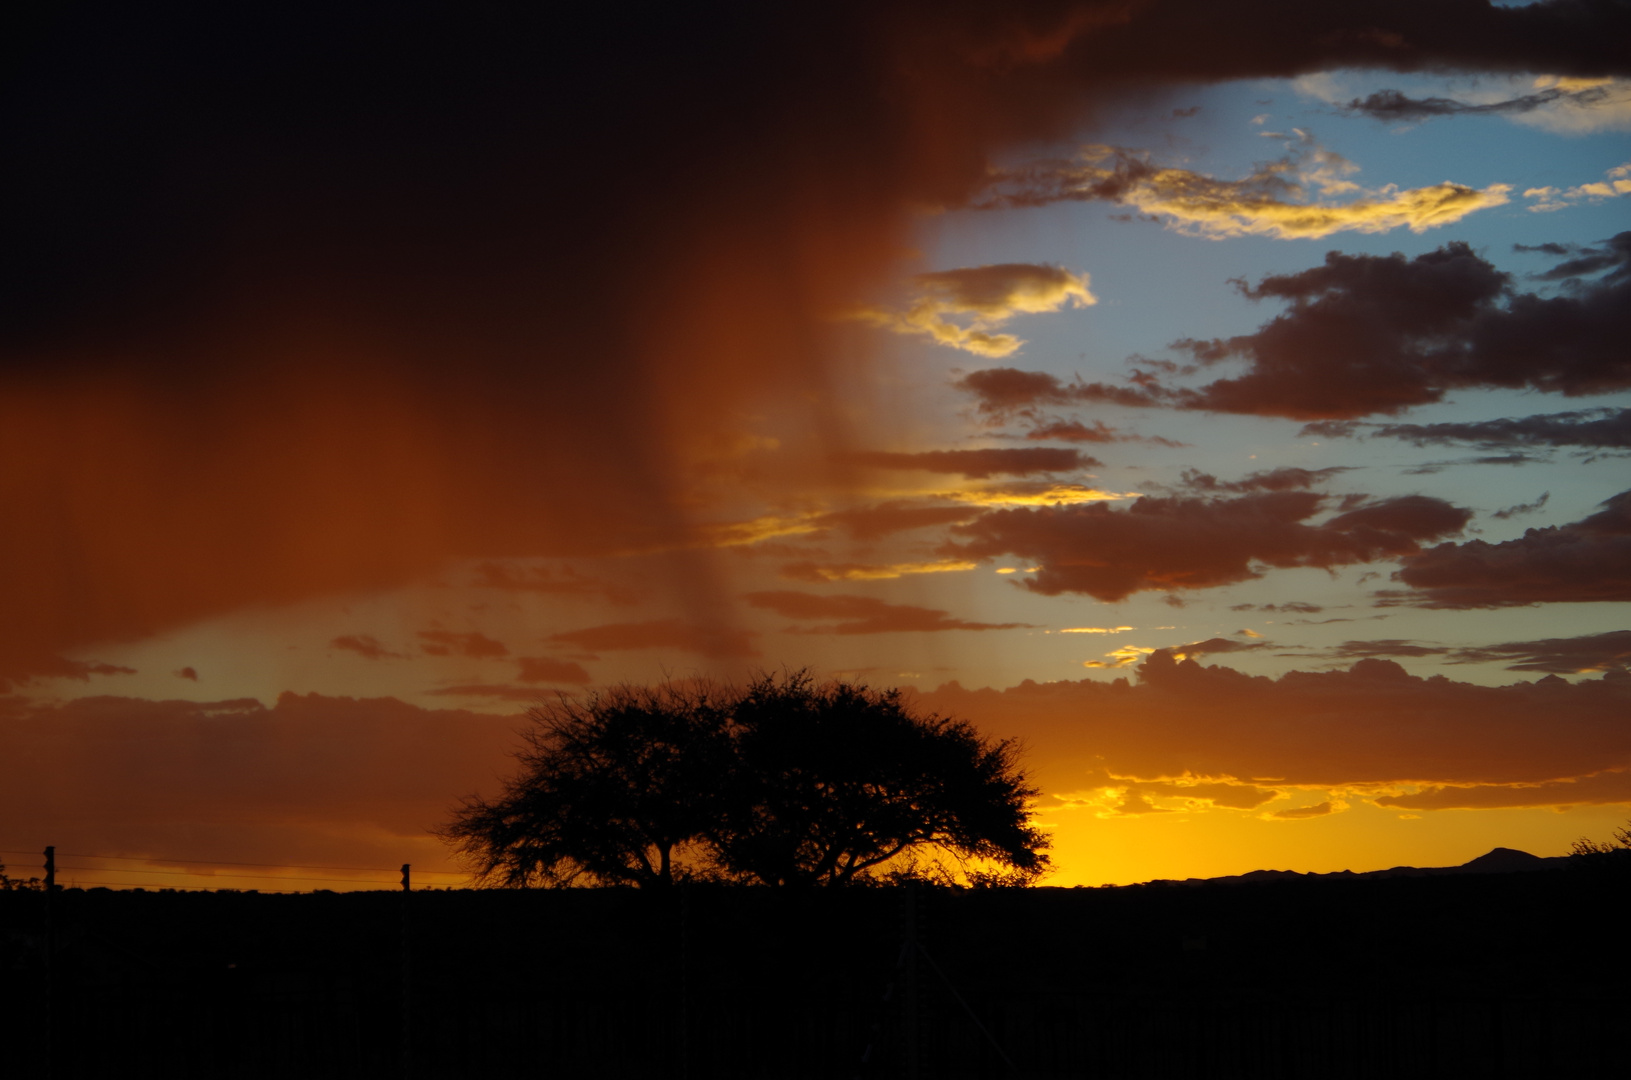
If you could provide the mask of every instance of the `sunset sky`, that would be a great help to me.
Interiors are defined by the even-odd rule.
[[[669,5],[665,7],[231,4],[184,16],[143,5],[42,5],[8,42],[1,108],[8,152],[0,304],[0,862],[30,873],[45,843],[74,854],[84,881],[312,888],[310,867],[396,867],[459,881],[432,828],[468,793],[493,793],[529,703],[618,683],[795,669],[915,690],[921,706],[1024,741],[1062,886],[1245,872],[1458,864],[1499,844],[1552,856],[1631,817],[1631,13],[1625,2],[972,2]]]

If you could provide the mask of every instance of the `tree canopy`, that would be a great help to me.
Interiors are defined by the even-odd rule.
[[[658,887],[683,879],[753,882],[774,886],[844,885],[906,875],[965,881],[1029,883],[1048,870],[1047,838],[1031,824],[1030,802],[1038,793],[1019,766],[1016,742],[986,738],[966,721],[916,713],[898,692],[838,681],[821,684],[802,671],[758,678],[741,689],[692,682],[617,688],[577,700],[565,697],[530,710],[519,774],[507,780],[498,800],[468,799],[441,831],[487,883],[509,885],[627,884]]]

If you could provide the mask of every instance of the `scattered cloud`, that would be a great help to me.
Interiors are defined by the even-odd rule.
[[[1216,476],[1193,469],[1186,469],[1181,474],[1180,485],[1190,490],[1208,493],[1238,493],[1307,490],[1341,473],[1352,471],[1351,467],[1335,466],[1315,470],[1293,467],[1284,467],[1253,473],[1238,481],[1219,481]]]
[[[980,559],[1013,554],[1040,567],[1024,580],[1024,587],[1040,594],[1083,593],[1104,601],[1118,601],[1143,590],[1173,591],[1214,587],[1262,577],[1261,567],[1331,567],[1398,557],[1419,551],[1421,542],[1460,532],[1472,513],[1428,496],[1407,496],[1360,504],[1318,525],[1305,524],[1325,507],[1325,497],[1315,492],[1281,491],[1212,499],[1143,497],[1121,512],[1103,504],[994,511],[951,531],[962,539],[943,546],[943,556]]]
[[[662,33],[627,34],[625,11],[576,4],[571,40],[587,43],[584,64],[537,64],[562,33],[558,19],[504,27],[473,16],[479,48],[465,48],[443,21],[415,8],[394,25],[391,50],[353,19],[319,46],[292,23],[234,37],[236,68],[186,33],[155,32],[144,65],[95,65],[69,35],[42,41],[39,62],[18,77],[39,114],[10,150],[36,197],[13,201],[14,304],[25,317],[7,330],[5,363],[20,374],[0,427],[23,453],[7,457],[0,592],[12,606],[0,654],[58,653],[189,625],[229,612],[422,581],[453,558],[582,555],[671,547],[691,538],[684,470],[675,469],[767,402],[827,402],[843,364],[816,346],[825,318],[856,281],[876,280],[908,241],[918,207],[963,205],[985,178],[981,163],[1064,131],[1096,102],[1157,80],[1260,78],[1353,68],[1620,71],[1626,20],[1617,4],[1304,6],[1292,20],[1273,7],[1181,2],[1094,8],[1102,16],[1038,38],[1029,8],[942,4],[908,28],[865,5],[839,5],[791,33],[784,19],[741,19],[735,7],[665,16]],[[154,213],[152,177],[184,174],[210,197],[189,214]],[[214,88],[209,107],[174,107],[166,86],[202,78]],[[276,56],[304,56],[300,104],[277,90]],[[404,178],[408,159],[457,162],[428,183]],[[220,332],[207,364],[222,377],[199,380],[196,344]],[[50,93],[50,80],[71,69],[83,93]],[[220,264],[238,268],[219,288],[198,288]],[[663,162],[663,198],[648,199],[653,162]],[[403,123],[379,123],[380,102],[392,103]],[[542,421],[538,402],[570,403]],[[973,283],[941,282],[954,300]],[[323,177],[320,192],[287,176]]]
[[[1091,808],[1101,817],[1108,817],[1219,809],[1251,811],[1283,796],[1279,790],[1228,777],[1184,776],[1160,779],[1118,775],[1107,768],[1100,767],[1087,771],[1084,786],[1073,791],[1052,793],[1063,805]],[[1156,799],[1175,805],[1157,806]]]
[[[718,626],[704,626],[673,618],[656,620],[606,624],[550,635],[549,641],[575,646],[593,652],[667,648],[722,659],[758,656],[759,652],[752,642],[756,632]]]
[[[194,667],[186,666],[172,673],[175,677],[194,682],[199,682],[199,675]]]
[[[1498,687],[1412,676],[1392,660],[1360,659],[1347,670],[1320,672],[1293,671],[1273,679],[1177,658],[1160,649],[1144,658],[1133,679],[1028,682],[1002,690],[971,690],[952,683],[918,695],[922,708],[967,718],[996,736],[1024,736],[1043,790],[1064,793],[1078,790],[1102,768],[1117,776],[1154,780],[1187,776],[1254,780],[1261,787],[1326,791],[1331,798],[1352,798],[1355,791],[1400,796],[1411,786],[1480,785],[1504,788],[1509,798],[1520,786],[1574,781],[1566,793],[1540,788],[1521,795],[1532,805],[1631,802],[1631,786],[1593,788],[1586,778],[1631,766],[1631,679],[1614,672],[1572,684],[1555,676]]]
[[[1359,168],[1298,130],[1291,137],[1293,145],[1282,158],[1260,164],[1242,180],[1224,180],[1188,169],[1154,164],[1148,154],[1112,146],[1086,146],[1075,160],[1041,162],[993,173],[990,192],[973,204],[978,208],[1034,207],[1062,201],[1108,201],[1165,221],[1174,231],[1212,238],[1255,235],[1284,239],[1316,239],[1347,231],[1377,233],[1403,227],[1417,233],[1456,222],[1474,212],[1509,202],[1510,184],[1494,184],[1482,189],[1449,182],[1405,191],[1393,185],[1366,191],[1349,179]]]
[[[1367,433],[1373,436],[1401,439],[1419,445],[1466,443],[1485,449],[1574,446],[1597,449],[1631,449],[1631,408],[1603,408],[1483,421],[1377,425]]]
[[[956,630],[999,630],[1026,627],[1023,623],[979,623],[950,617],[946,611],[913,606],[892,604],[870,597],[855,595],[820,595],[788,590],[751,592],[743,595],[751,606],[772,611],[787,618],[828,621],[830,625],[789,630],[794,633],[850,635],[903,632],[932,632]]]
[[[1499,520],[1508,520],[1514,517],[1523,516],[1539,511],[1546,505],[1550,497],[1550,492],[1543,492],[1538,498],[1530,502],[1517,504],[1493,512],[1491,516]]]
[[[1376,639],[1372,640],[1350,640],[1321,651],[1321,655],[1347,660],[1367,658],[1393,658],[1397,657],[1414,658],[1443,655],[1451,651],[1448,647],[1427,645],[1404,639]]]
[[[1326,816],[1346,809],[1345,805],[1328,800],[1318,804],[1270,812],[1266,816],[1271,819],[1278,820],[1304,820]]]
[[[31,768],[10,770],[0,789],[0,816],[17,835],[73,836],[76,850],[274,863],[310,863],[394,867],[406,859],[429,868],[444,862],[442,845],[424,832],[427,824],[447,819],[450,799],[461,792],[492,791],[496,777],[513,765],[516,717],[420,708],[391,698],[365,699],[284,693],[270,708],[253,699],[206,702],[95,696],[55,704],[0,702],[0,761],[28,760]],[[310,890],[312,883],[297,880],[291,887]]]
[[[1528,530],[1519,538],[1494,544],[1476,539],[1462,543],[1446,543],[1407,555],[1393,579],[1409,586],[1412,591],[1393,590],[1379,594],[1379,604],[1453,609],[1506,607],[1552,602],[1622,602],[1631,599],[1631,490],[1606,499],[1600,512],[1570,524]]]
[[[1413,793],[1380,796],[1372,800],[1378,805],[1401,809],[1422,811],[1535,807],[1560,808],[1579,805],[1631,804],[1631,768],[1622,767],[1554,781],[1520,784],[1428,785]]]
[[[1530,246],[1514,244],[1514,250],[1520,252],[1539,252],[1564,259],[1549,270],[1529,276],[1537,280],[1557,281],[1573,284],[1575,279],[1610,271],[1604,280],[1610,280],[1631,273],[1631,232],[1622,232],[1594,247],[1572,244],[1548,243]],[[1612,171],[1631,175],[1631,164]]]
[[[822,583],[842,581],[888,580],[916,574],[970,571],[977,568],[977,563],[965,560],[937,560],[937,561],[882,564],[858,563],[834,563],[826,564],[809,561],[783,564],[779,575],[786,579]]]
[[[735,521],[704,523],[692,527],[690,543],[707,547],[726,548],[760,544],[765,541],[782,537],[802,535],[818,531],[820,527],[816,520],[818,515],[811,513],[795,514],[768,514],[744,521]]]
[[[416,633],[422,642],[421,648],[427,655],[442,656],[457,656],[473,659],[487,659],[503,657],[510,653],[507,646],[479,632],[454,632],[439,630],[429,630]]]
[[[1318,613],[1324,610],[1322,606],[1304,602],[1288,602],[1257,605],[1247,603],[1230,606],[1230,611],[1248,611],[1253,610],[1268,613],[1277,613],[1306,615]]]
[[[1619,670],[1631,665],[1631,631],[1623,630],[1568,638],[1555,638],[1460,648],[1454,651],[1452,663],[1502,662],[1507,670],[1544,672],[1554,674],[1577,674]]]
[[[487,560],[475,566],[471,585],[509,592],[528,592],[549,595],[572,595],[598,597],[620,605],[636,603],[639,593],[625,585],[585,575],[569,565],[551,566],[532,563]]]
[[[1122,442],[1155,445],[1171,448],[1183,448],[1191,445],[1159,436],[1144,436],[1122,433],[1098,420],[1089,425],[1076,420],[1066,420],[1058,418],[1042,419],[1024,435],[1025,440],[1103,443]]]
[[[1605,199],[1631,194],[1631,161],[1605,171],[1604,179],[1566,188],[1547,186],[1531,188],[1523,192],[1524,197],[1533,201],[1528,210],[1538,213],[1555,212],[1583,202],[1599,202]],[[1631,119],[1631,109],[1627,116]]]
[[[1103,463],[1074,449],[1038,447],[927,451],[910,453],[874,451],[857,452],[847,455],[845,460],[874,468],[960,474],[973,479],[984,479],[996,475],[1026,476],[1044,473],[1066,472],[1098,466]]]
[[[1309,420],[1346,420],[1440,401],[1447,390],[1468,387],[1526,388],[1571,396],[1631,388],[1631,362],[1622,345],[1631,332],[1631,275],[1617,273],[1560,297],[1512,292],[1509,277],[1459,241],[1414,258],[1328,253],[1323,266],[1240,286],[1248,298],[1285,300],[1291,308],[1250,335],[1204,341],[1189,339],[1173,343],[1204,366],[1234,359],[1248,364],[1246,373],[1195,389],[1162,387],[1148,375],[1135,387],[1072,386],[1066,390],[1079,400],[1127,401],[1129,393],[1143,404]]]
[[[487,698],[499,700],[536,704],[544,700],[544,695],[537,687],[482,683],[478,684],[462,684],[439,687],[423,691],[425,695],[465,698]]]
[[[913,278],[915,295],[904,312],[872,307],[853,310],[849,317],[904,334],[926,336],[937,343],[979,355],[996,358],[1011,355],[1023,345],[1023,340],[1011,334],[993,332],[1017,315],[1052,312],[1069,307],[1084,307],[1098,302],[1089,289],[1089,277],[1057,266],[1029,264],[1001,264],[923,274]]]
[[[1146,657],[1156,651],[1154,647],[1134,645],[1125,645],[1103,655],[1105,659],[1083,661],[1081,666],[1090,669],[1114,669],[1127,668],[1139,663]]]
[[[1074,421],[1055,420],[1027,431],[1025,438],[1037,441],[1054,441],[1108,443],[1124,441],[1125,437],[1101,421],[1096,421],[1090,426]]]
[[[814,520],[821,527],[838,529],[857,541],[871,541],[902,532],[954,523],[967,520],[978,512],[965,505],[925,505],[900,502],[889,502],[870,506],[829,512]]]
[[[135,668],[98,661],[75,660],[48,654],[33,653],[19,656],[0,656],[0,693],[6,693],[19,686],[50,678],[64,678],[87,683],[91,676],[126,675],[138,673]]]
[[[1095,488],[1083,484],[1042,482],[1018,482],[967,490],[939,493],[941,498],[956,500],[978,506],[1047,506],[1087,504],[1120,501],[1139,498],[1139,492],[1113,492]]]
[[[1171,647],[1168,649],[1178,660],[1189,659],[1214,654],[1224,654],[1255,650],[1271,647],[1271,643],[1263,640],[1247,641],[1237,641],[1226,638],[1215,637],[1204,640]],[[1248,631],[1251,637],[1259,637]]]
[[[1438,117],[1464,115],[1508,115],[1532,113],[1543,108],[1559,109],[1564,108],[1585,112],[1611,103],[1616,89],[1611,80],[1589,80],[1583,85],[1573,81],[1568,85],[1557,82],[1518,96],[1482,102],[1435,96],[1411,97],[1396,89],[1382,89],[1362,98],[1356,98],[1344,105],[1345,110],[1388,122],[1414,122]]]
[[[528,657],[516,657],[519,669],[517,677],[523,683],[561,683],[586,685],[593,681],[584,667],[579,663],[548,658]]]
[[[1282,300],[1291,307],[1252,334],[1212,340],[1183,339],[1173,344],[1202,368],[1227,361],[1246,362],[1246,372],[1196,388],[1165,386],[1158,374],[1141,370],[1126,384],[1067,382],[1049,374],[1001,367],[972,372],[953,384],[976,397],[977,411],[991,419],[1035,415],[1040,407],[1095,403],[1290,417],[1307,421],[1302,437],[1341,437],[1358,432],[1348,421],[1439,401],[1451,389],[1474,387],[1526,388],[1574,396],[1631,388],[1631,362],[1621,344],[1631,335],[1631,233],[1624,233],[1577,260],[1573,273],[1611,271],[1554,297],[1513,291],[1510,277],[1459,242],[1415,257],[1327,254],[1323,266],[1238,286],[1248,298]],[[1455,425],[1391,425],[1376,432],[1396,437],[1453,432]],[[1614,439],[1620,423],[1605,416],[1606,422],[1580,426],[1579,437]],[[1573,425],[1561,420],[1549,437],[1562,438]]]
[[[372,635],[360,634],[338,636],[330,641],[329,647],[351,652],[370,660],[393,659],[408,659],[410,654],[390,650]]]

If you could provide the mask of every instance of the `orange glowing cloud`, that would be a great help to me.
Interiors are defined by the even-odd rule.
[[[1137,681],[1026,683],[1004,690],[969,690],[952,684],[918,696],[922,707],[971,719],[986,730],[1025,738],[1044,790],[1065,795],[1091,786],[1104,770],[1129,782],[1221,777],[1266,788],[1327,791],[1335,798],[1364,797],[1384,806],[1419,809],[1488,806],[1551,806],[1631,802],[1631,731],[1620,721],[1631,707],[1631,680],[1621,671],[1571,684],[1555,676],[1498,687],[1412,677],[1391,660],[1363,659],[1346,671],[1294,672],[1272,679],[1175,659],[1169,651],[1154,651],[1137,670]]]
[[[1113,201],[1166,220],[1175,231],[1212,238],[1258,235],[1282,239],[1318,239],[1342,232],[1380,233],[1403,227],[1417,233],[1457,222],[1475,211],[1507,204],[1512,185],[1494,184],[1478,189],[1450,182],[1402,191],[1391,185],[1365,192],[1348,178],[1358,167],[1312,142],[1303,132],[1295,132],[1292,140],[1298,145],[1283,158],[1261,165],[1241,180],[1223,180],[1183,168],[1153,165],[1144,154],[1106,146],[1087,146],[1075,162],[1046,163],[993,175],[994,193],[975,204],[984,207],[1035,206],[1057,201]],[[1013,353],[1013,348],[982,353],[994,357]],[[1315,201],[1310,189],[1327,201]]]

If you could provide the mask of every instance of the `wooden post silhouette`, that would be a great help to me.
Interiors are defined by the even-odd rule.
[[[680,1080],[690,1080],[691,1048],[691,989],[690,982],[691,920],[691,884],[683,880],[679,888],[680,906],[679,956],[679,1029],[678,1048]]]
[[[55,1023],[56,946],[57,942],[56,915],[56,873],[54,844],[44,848],[45,891],[44,898],[45,909],[44,948],[44,1028],[45,1058],[43,1074],[47,1079],[55,1075],[54,1061],[56,1048]]]
[[[904,1072],[907,1080],[920,1080],[922,1070],[921,1055],[922,1044],[920,986],[918,961],[919,945],[919,906],[918,885],[909,881],[904,887],[904,914],[905,960],[903,972],[902,1035],[904,1058]]]
[[[409,911],[409,896],[411,892],[410,864],[401,864],[401,884],[402,894],[399,947],[400,951],[401,1014],[400,1051],[402,1075],[410,1078],[413,1073],[412,1038],[410,930]]]

